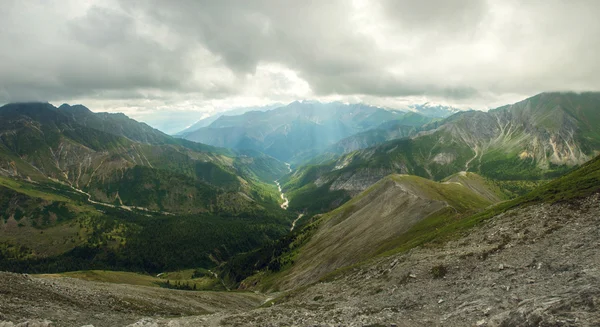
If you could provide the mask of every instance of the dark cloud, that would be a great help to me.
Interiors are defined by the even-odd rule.
[[[441,1],[405,0],[400,1],[394,0],[385,0],[381,2],[381,9],[388,19],[399,27],[405,32],[410,33],[417,33],[452,34],[463,33],[471,35],[487,17],[489,6],[485,0],[449,0]]]
[[[552,90],[600,90],[600,62],[596,59],[600,46],[599,0],[564,1],[406,0],[355,1],[337,0],[322,1],[260,0],[252,1],[172,0],[96,0],[90,6],[71,0],[58,3],[3,1],[0,6],[3,19],[0,25],[0,102],[23,100],[65,100],[79,98],[140,101],[144,99],[166,103],[210,103],[238,102],[250,99],[257,102],[283,101],[309,97],[343,96],[385,100],[389,98],[420,97],[485,106],[490,100]]]

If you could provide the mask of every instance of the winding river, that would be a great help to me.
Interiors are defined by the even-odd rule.
[[[289,205],[289,201],[288,199],[282,191],[282,189],[280,183],[277,181],[275,181],[276,184],[280,193],[281,198],[285,201],[279,206],[283,209],[286,210],[287,210]]]
[[[289,205],[289,200],[282,191],[282,188],[280,184],[276,179],[275,181],[274,181],[277,186],[280,193],[281,199],[284,201],[280,206],[282,209],[287,210]],[[292,222],[292,227],[291,225],[290,231],[293,231],[295,227],[297,222],[302,218],[304,214],[300,213],[296,219]],[[290,173],[292,172],[291,166],[289,163],[285,163]]]

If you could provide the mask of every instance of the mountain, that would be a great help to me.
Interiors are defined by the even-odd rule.
[[[247,112],[254,111],[266,112],[276,108],[284,106],[284,105],[280,103],[277,103],[264,106],[249,107],[237,108],[228,110],[210,116],[199,120],[195,123],[183,130],[175,134],[177,136],[188,134],[193,132],[201,128],[206,127],[210,125],[218,119],[223,116],[232,116],[241,115]]]
[[[327,147],[348,136],[377,127],[383,123],[402,119],[408,114],[359,104],[305,102],[294,102],[286,106],[265,112],[251,111],[239,116],[222,116],[209,125],[192,132],[179,135],[183,138],[215,146],[237,149],[249,149],[263,152],[279,160],[295,163],[304,161]],[[409,115],[406,121],[418,122],[413,115]]]
[[[174,138],[120,114],[93,113],[83,106],[62,106],[58,108],[46,103],[16,103],[0,107],[0,218],[0,255],[3,269],[22,271],[45,271],[89,269],[123,269],[151,271],[182,267],[211,266],[236,253],[245,251],[282,236],[289,228],[293,215],[279,208],[280,195],[273,181],[289,171],[284,163],[261,153],[232,151]]]
[[[424,116],[435,118],[445,118],[464,110],[462,110],[454,107],[435,104],[427,102],[428,103],[409,105],[408,110],[419,113]]]
[[[237,156],[230,151],[171,137],[144,124],[138,123],[121,114],[93,113],[83,106],[63,106],[56,108],[48,104],[35,103],[30,104],[11,104],[0,108],[0,158],[0,170],[5,175],[41,181],[55,180],[87,193],[95,201],[141,207],[156,211],[165,211],[185,213],[214,210],[221,197],[229,199],[239,197],[239,201],[233,202],[242,205],[254,205],[248,198],[268,202],[277,197],[276,188],[271,193],[255,197],[265,185],[288,170],[287,166],[262,154]],[[265,174],[265,169],[273,172],[268,180],[261,179]],[[208,198],[202,194],[212,194]]]
[[[543,93],[517,103],[486,112],[473,111],[458,113],[441,121],[433,122],[429,129],[409,138],[390,141],[376,146],[352,152],[324,163],[299,167],[294,173],[281,180],[284,189],[290,200],[290,208],[295,210],[326,211],[337,206],[389,174],[398,173],[415,175],[435,180],[440,180],[461,171],[471,171],[496,180],[508,183],[512,181],[536,181],[560,176],[599,153],[600,149],[600,134],[595,126],[600,120],[600,93]],[[315,198],[321,199],[317,202],[309,200]]]
[[[385,122],[373,129],[350,136],[339,141],[327,148],[324,152],[338,155],[373,146],[391,140],[409,137],[416,135],[419,131],[427,130],[432,122],[437,119],[428,117],[415,113],[406,113],[401,119]]]
[[[57,112],[62,113],[73,121],[80,125],[105,132],[111,134],[125,137],[135,142],[151,144],[176,144],[176,140],[144,123],[140,123],[132,119],[121,113],[94,113],[86,107],[82,105],[77,105],[71,106],[66,103],[57,108]]]

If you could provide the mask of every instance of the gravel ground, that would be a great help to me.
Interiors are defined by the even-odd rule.
[[[105,326],[109,327],[129,325],[146,317],[177,317],[193,315],[201,315],[224,311],[231,313],[246,311],[259,306],[266,298],[262,295],[244,292],[198,292],[174,290],[151,287],[95,282],[69,278],[53,278],[49,279],[37,278],[26,275],[7,273],[0,273],[0,327],[24,324],[29,327],[47,326],[49,321],[54,323],[49,326],[75,326],[92,325],[96,327]]]

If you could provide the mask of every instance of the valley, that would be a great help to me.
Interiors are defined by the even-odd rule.
[[[457,112],[445,118],[394,112],[369,106],[300,102],[264,111],[248,111],[238,116],[219,116],[199,129],[201,135],[214,137],[212,145],[204,144],[167,135],[121,115],[94,113],[82,106],[54,106],[41,103],[10,104],[0,108],[0,270],[0,324],[38,326],[283,326],[418,326],[509,326],[531,321],[568,326],[577,321],[599,321],[594,308],[600,293],[595,287],[598,253],[595,243],[600,186],[600,135],[593,126],[600,101],[598,93],[545,93],[487,112]],[[553,284],[561,285],[555,294],[547,293]]]

